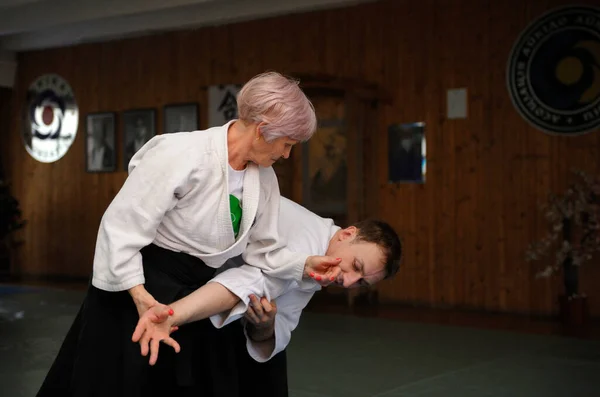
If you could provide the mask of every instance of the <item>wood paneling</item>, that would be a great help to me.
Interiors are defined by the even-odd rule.
[[[569,139],[545,134],[529,126],[512,106],[504,83],[508,53],[521,30],[544,11],[567,2],[558,0],[536,1],[449,0],[387,1],[353,7],[106,43],[28,53],[20,56],[15,108],[20,110],[27,85],[40,74],[52,72],[62,75],[72,84],[82,113],[159,107],[157,125],[162,126],[162,106],[171,102],[197,101],[203,109],[206,105],[205,85],[220,83],[240,83],[266,69],[307,74],[328,74],[377,84],[393,94],[393,103],[381,109],[381,124],[426,121],[428,160],[427,182],[423,185],[396,185],[387,183],[386,128],[370,132],[367,145],[377,157],[366,201],[368,213],[387,219],[404,237],[405,258],[398,278],[380,284],[380,299],[436,306],[466,307],[494,311],[554,314],[560,287],[559,279],[535,280],[533,267],[524,262],[524,248],[540,234],[543,223],[536,206],[549,190],[560,190],[566,183],[571,166],[599,172],[599,133],[593,133]],[[13,112],[11,135],[1,145],[8,158],[9,172],[29,223],[24,237],[27,243],[21,257],[20,268],[24,273],[86,275],[90,272],[97,227],[103,212],[126,177],[124,171],[111,174],[85,174],[82,128],[70,152],[56,164],[39,164],[29,157],[20,141],[20,113]],[[446,120],[446,89],[468,87],[469,115],[466,120]],[[590,294],[593,314],[600,315],[600,266],[582,270],[583,289]],[[297,169],[294,183],[287,180],[281,184],[299,194]]]
[[[13,90],[9,88],[5,87],[0,87],[0,141],[2,142],[7,142],[7,138],[9,134],[10,127],[11,111],[11,107]],[[4,171],[6,168],[6,160],[3,156],[2,150],[0,152],[0,180],[4,179]],[[5,143],[3,143],[4,147]]]

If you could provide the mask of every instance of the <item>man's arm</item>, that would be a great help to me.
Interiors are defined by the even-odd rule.
[[[291,283],[277,278],[265,276],[259,269],[246,265],[237,268],[229,269],[218,275],[208,283],[189,295],[169,305],[172,310],[169,316],[166,311],[152,308],[141,317],[132,337],[133,342],[139,342],[144,356],[151,352],[150,365],[154,364],[158,358],[159,340],[172,346],[179,352],[178,343],[169,336],[173,328],[194,321],[210,318],[214,326],[219,328],[242,317],[248,309],[248,305],[251,295],[273,297],[282,296],[284,312],[276,318],[273,334],[275,335],[275,346],[269,347],[268,339],[256,342],[258,351],[267,348],[266,352],[253,354],[248,344],[249,353],[257,361],[266,361],[286,346],[289,341],[292,330],[296,327],[302,310],[312,296],[313,291],[295,290],[287,292]],[[256,335],[260,339],[267,334]],[[315,288],[321,288],[315,283]]]
[[[238,263],[236,267],[225,271],[215,277],[211,282],[219,283],[241,299],[232,310],[223,312],[211,317],[211,321],[215,327],[220,328],[241,318],[244,323],[244,329],[247,339],[247,348],[251,357],[259,362],[265,362],[287,347],[291,338],[292,331],[297,327],[302,311],[312,297],[321,287],[314,281],[310,284],[305,283],[303,288],[298,288],[293,281],[288,281],[266,275],[255,267]],[[257,281],[253,283],[246,282],[250,279]]]
[[[247,324],[246,328],[248,336],[253,342],[263,342],[274,338],[275,334],[275,318],[273,318],[273,322],[267,326],[259,327],[254,324],[250,323]]]
[[[316,291],[317,289],[308,290],[298,289],[293,289],[278,297],[275,301],[276,315],[270,326],[257,326],[255,321],[250,318],[246,317],[244,331],[247,338],[247,349],[250,356],[257,362],[265,362],[271,359],[275,355],[284,350],[290,342],[292,332],[298,325],[302,311],[306,306]],[[264,312],[264,302],[261,306]],[[252,311],[257,311],[253,307]]]
[[[271,168],[262,172],[261,181],[264,190],[261,196],[262,204],[257,213],[254,225],[250,233],[246,249],[242,255],[244,261],[249,265],[259,268],[268,276],[279,278],[285,281],[294,280],[301,285],[309,285],[313,283],[312,277],[321,285],[328,285],[335,280],[341,271],[338,265],[342,259],[327,256],[313,255],[306,252],[301,253],[288,248],[286,239],[281,232],[281,228],[293,227],[293,224],[283,224],[280,220],[280,207],[281,199],[278,182],[275,172]]]
[[[277,305],[275,300],[271,301],[263,297],[259,300],[256,296],[252,295],[250,304],[244,318],[244,327],[246,336],[254,343],[260,343],[261,350],[266,351],[268,356],[275,348],[275,323],[277,312]]]

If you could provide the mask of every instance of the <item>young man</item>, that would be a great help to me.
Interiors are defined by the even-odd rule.
[[[279,223],[281,232],[286,238],[288,248],[294,251],[307,252],[316,255],[326,255],[342,259],[340,265],[341,273],[332,284],[347,288],[372,285],[384,279],[394,276],[398,270],[401,253],[401,243],[396,233],[388,224],[378,221],[364,221],[344,229],[335,225],[331,219],[324,219],[292,201],[282,197]],[[245,316],[245,330],[248,340],[247,346],[250,356],[258,362],[265,362],[284,349],[290,341],[292,332],[298,325],[301,313],[315,293],[322,288],[316,283],[301,288],[296,281],[286,281],[266,276],[261,278],[262,283],[251,285],[244,284],[245,279],[256,279],[253,273],[261,270],[244,264],[237,259],[228,264],[226,270],[217,275],[212,281],[226,288],[240,300],[234,308],[211,317],[212,323],[219,328]],[[272,316],[272,311],[276,309],[276,315]],[[275,321],[268,321],[273,317]]]
[[[241,326],[236,320],[246,317],[242,322],[248,355],[257,363],[265,363],[284,350],[290,341],[292,332],[298,325],[301,313],[316,291],[320,290],[319,280],[301,285],[296,280],[285,280],[262,274],[259,268],[246,265],[238,257],[229,261],[209,283],[184,298],[169,305],[171,313],[151,309],[140,320],[132,338],[135,343],[139,341],[144,357],[150,349],[150,365],[156,364],[160,342],[170,345],[179,353],[179,344],[169,335],[181,325],[209,317],[215,327],[221,328],[231,324],[235,327]],[[341,258],[339,276],[330,283],[347,288],[372,285],[397,273],[401,256],[401,242],[394,230],[386,223],[378,221],[364,221],[344,229],[335,225],[331,219],[322,218],[290,200],[282,197],[280,206],[279,227],[281,236],[287,240],[287,247],[294,251]]]

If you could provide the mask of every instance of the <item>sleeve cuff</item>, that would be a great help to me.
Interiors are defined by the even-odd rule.
[[[248,304],[248,299],[245,300],[238,296],[241,300],[237,305],[228,312],[224,312],[211,316],[210,320],[215,328],[219,329],[237,320],[242,318],[247,310]]]
[[[277,342],[279,339],[277,336],[278,332],[277,331],[278,327],[275,327],[274,334],[273,338],[264,341],[258,342],[252,340],[249,336],[247,332],[246,326],[243,327],[245,337],[247,341],[246,345],[249,355],[256,361],[260,363],[266,362],[283,349],[277,349]]]
[[[247,310],[249,303],[249,296],[253,294],[259,296],[263,296],[266,292],[268,296],[268,291],[264,291],[264,284],[257,281],[247,284],[236,282],[234,280],[224,278],[220,280],[218,276],[209,282],[215,282],[220,284],[226,288],[232,293],[237,296],[240,300],[230,311],[227,311],[211,316],[210,319],[214,327],[221,328],[243,317]]]
[[[111,292],[116,292],[128,290],[138,285],[145,284],[145,279],[143,273],[136,275],[129,278],[125,281],[120,283],[111,283],[101,279],[95,276],[92,277],[92,285],[97,288],[103,290]]]
[[[294,271],[294,277],[293,279],[300,283],[303,281],[304,275],[304,271],[307,259],[310,255],[300,255],[299,262],[295,268]]]

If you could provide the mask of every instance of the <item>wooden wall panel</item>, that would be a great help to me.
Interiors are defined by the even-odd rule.
[[[4,87],[0,87],[0,142],[7,142],[9,134],[11,119],[11,109],[13,90],[10,88]],[[0,151],[0,180],[4,178],[4,173],[7,168],[7,160],[4,155],[3,151]]]
[[[379,109],[380,124],[426,121],[428,171],[425,185],[387,184],[387,130],[372,131],[365,149],[373,150],[377,157],[366,202],[374,206],[366,211],[387,220],[404,236],[405,256],[400,276],[379,286],[381,300],[499,311],[551,314],[556,311],[555,299],[562,289],[558,279],[535,281],[533,267],[524,262],[524,248],[539,235],[544,222],[536,207],[549,190],[560,190],[568,181],[568,170],[574,166],[598,173],[600,136],[597,132],[570,139],[547,135],[529,126],[513,108],[504,83],[507,57],[517,36],[534,18],[551,8],[569,2],[560,0],[535,1],[449,0],[387,1],[353,7],[112,42],[28,53],[20,55],[15,110],[23,105],[26,86],[41,73],[55,72],[65,77],[73,87],[83,116],[90,112],[157,107],[157,125],[162,127],[162,107],[168,103],[195,101],[200,104],[202,123],[206,122],[206,85],[243,82],[255,74],[268,69],[289,73],[324,73],[378,84],[393,94],[394,102]],[[10,137],[2,143],[11,178],[30,224],[24,234],[27,244],[21,256],[20,270],[30,274],[67,274],[81,276],[89,275],[97,227],[103,211],[126,177],[123,171],[112,174],[85,174],[83,128],[69,153],[56,164],[35,163],[24,150],[19,136],[20,115],[14,111]],[[446,89],[467,86],[469,97],[469,117],[465,120],[446,120]],[[583,269],[583,287],[590,294],[593,314],[600,313],[599,267]],[[282,188],[300,194],[299,173],[282,167]]]

